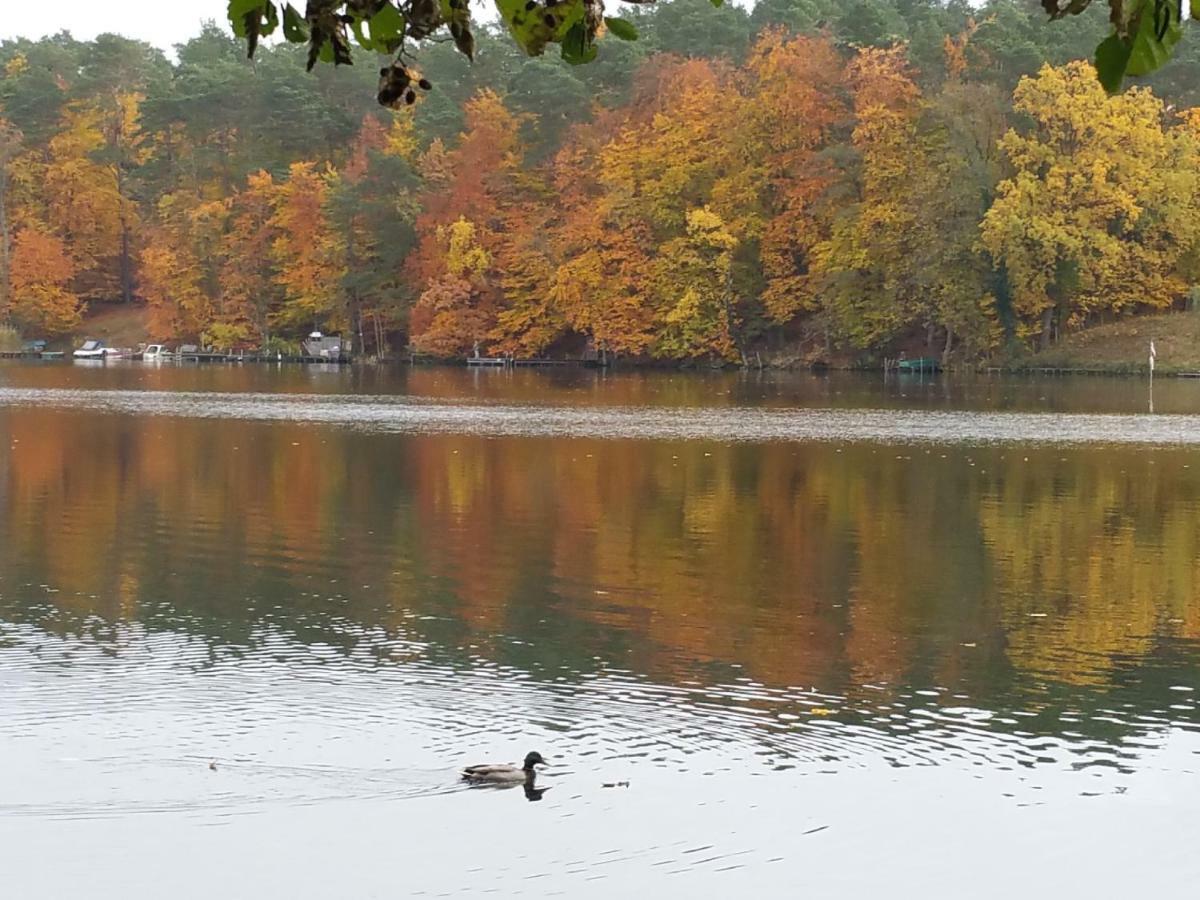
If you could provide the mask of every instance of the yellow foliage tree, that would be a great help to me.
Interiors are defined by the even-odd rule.
[[[1028,130],[1009,130],[1001,145],[1015,173],[999,185],[997,198],[982,222],[982,240],[995,259],[1006,266],[1011,281],[1013,302],[1026,334],[1039,334],[1045,346],[1055,330],[1080,324],[1096,311],[1121,312],[1139,307],[1164,308],[1183,295],[1187,287],[1174,265],[1181,252],[1193,242],[1197,227],[1195,173],[1179,166],[1178,142],[1164,127],[1164,105],[1146,89],[1136,88],[1116,96],[1107,96],[1087,62],[1076,62],[1057,68],[1046,66],[1035,76],[1022,79],[1014,94],[1014,107],[1034,123]]]
[[[444,249],[444,274],[433,281],[419,297],[412,314],[412,346],[418,351],[444,357],[466,355],[484,347],[495,325],[495,306],[493,293],[487,285],[486,276],[491,265],[491,257],[479,242],[476,226],[463,216],[447,226],[438,230],[437,236]]]
[[[112,171],[95,158],[106,146],[103,129],[104,118],[99,108],[92,104],[75,103],[67,107],[60,130],[49,142],[44,171],[44,191],[47,223],[63,240],[73,259],[79,291],[90,299],[115,299],[119,293],[119,279],[113,262],[119,255],[122,230],[122,203]]]
[[[225,320],[249,320],[260,339],[269,340],[272,330],[272,315],[283,292],[276,281],[273,254],[277,233],[274,212],[279,186],[268,172],[260,171],[249,176],[245,188],[230,199],[228,225],[220,239],[219,251],[221,263],[219,279]]]
[[[908,263],[918,242],[925,238],[917,227],[913,174],[925,167],[916,127],[920,95],[900,47],[885,50],[862,48],[849,66],[848,75],[852,88],[856,122],[851,140],[861,159],[857,201],[835,220],[829,237],[813,248],[813,276],[818,280],[825,310],[837,334],[855,346],[865,347],[884,341],[914,317],[913,306],[923,300]]]
[[[556,309],[572,330],[593,340],[596,348],[612,353],[638,355],[648,351],[657,336],[653,301],[645,275],[650,268],[654,242],[648,222],[624,213],[624,194],[609,190],[598,178],[603,165],[599,151],[607,142],[616,112],[578,129],[554,160],[555,184],[561,198],[561,212],[553,230],[551,255],[555,262],[549,290]]]
[[[272,220],[276,233],[272,246],[272,255],[276,268],[275,280],[284,292],[282,305],[275,316],[278,323],[338,329],[348,326],[344,313],[337,305],[338,287],[342,272],[337,264],[336,243],[330,229],[324,205],[328,187],[328,173],[319,172],[311,161],[291,164],[288,180],[279,187]]]
[[[196,338],[209,328],[215,318],[221,319],[224,311],[219,280],[219,257],[221,236],[228,216],[228,204],[222,200],[199,202],[193,195],[173,194],[160,199],[156,226],[148,232],[145,246],[141,252],[139,272],[140,292],[149,309],[148,325],[152,338],[163,339],[181,337]],[[235,303],[232,317],[239,322],[245,319]]]
[[[656,288],[664,304],[663,329],[656,350],[657,355],[687,358],[710,355],[733,360],[737,356],[733,335],[735,323],[732,278],[733,255],[738,246],[738,239],[731,234],[722,218],[708,207],[688,211],[686,235],[664,244],[656,274]]]
[[[43,194],[46,198],[45,220],[63,239],[73,256],[79,293],[89,299],[130,301],[133,297],[133,264],[138,218],[137,206],[130,197],[129,172],[145,161],[148,153],[140,126],[140,93],[116,92],[102,101],[76,102],[66,107],[59,132],[50,140],[45,157]]]

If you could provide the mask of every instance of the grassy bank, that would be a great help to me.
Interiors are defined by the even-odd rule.
[[[8,325],[0,324],[0,352],[16,352],[21,350],[24,342],[19,332],[14,328]]]
[[[1173,374],[1200,372],[1200,312],[1177,313],[1138,317],[1114,324],[1098,326],[1070,335],[1049,349],[1013,360],[1008,367],[1014,370],[1059,369],[1118,374],[1146,373],[1148,369],[1149,346],[1152,339],[1157,352],[1156,373]]]
[[[136,304],[131,306],[96,304],[88,310],[79,326],[71,333],[49,338],[49,349],[66,351],[76,348],[86,339],[101,339],[110,347],[135,347],[147,341],[147,311],[144,305]],[[19,351],[27,338],[47,338],[45,334],[36,331],[21,333],[7,326],[0,326],[0,352]]]
[[[84,339],[91,338],[104,340],[109,347],[135,347],[140,343],[147,342],[147,310],[143,304],[135,304],[130,306],[93,304],[82,324],[75,330],[75,334],[69,343],[76,344]]]

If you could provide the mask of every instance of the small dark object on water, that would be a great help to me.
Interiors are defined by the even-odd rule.
[[[210,761],[208,768],[212,771],[217,771],[217,765],[215,761]]]
[[[622,787],[627,788],[631,785],[629,781],[620,781],[616,782],[608,783],[603,783],[602,786],[604,788],[615,788]]]
[[[900,359],[895,363],[895,367],[899,372],[906,373],[935,373],[940,372],[942,368],[940,364],[936,359],[928,357],[923,357],[914,359]]]

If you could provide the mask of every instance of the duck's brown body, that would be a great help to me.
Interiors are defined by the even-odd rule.
[[[504,783],[532,782],[536,777],[535,765],[546,763],[539,753],[531,752],[526,757],[522,767],[506,764],[485,764],[469,766],[461,771],[462,779],[475,782]]]

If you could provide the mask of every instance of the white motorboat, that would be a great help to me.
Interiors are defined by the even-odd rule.
[[[73,357],[77,359],[103,359],[107,354],[103,341],[97,340],[87,340],[77,349],[73,352]]]
[[[172,354],[164,345],[154,344],[150,344],[142,351],[141,355],[142,361],[159,361],[170,358]]]

